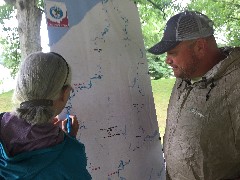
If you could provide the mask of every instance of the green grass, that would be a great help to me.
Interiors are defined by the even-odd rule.
[[[153,80],[151,81],[153,94],[154,98],[155,108],[156,108],[156,112],[158,123],[161,138],[161,140],[163,136],[165,131],[166,118],[167,112],[167,108],[169,100],[171,93],[171,91],[175,81],[175,77],[174,79],[165,79]]]
[[[166,116],[167,109],[169,98],[170,98],[171,90],[175,81],[175,79],[161,79],[159,80],[153,80],[151,81],[154,99],[158,123],[161,137],[162,137],[164,133]],[[12,103],[11,99],[12,97],[13,91],[9,91],[0,95],[0,112],[2,112],[11,111],[13,106]]]
[[[0,94],[0,112],[4,112],[11,111],[13,107],[12,101],[12,97],[13,91],[12,89],[11,91]]]

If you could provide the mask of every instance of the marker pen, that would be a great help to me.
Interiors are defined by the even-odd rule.
[[[67,131],[68,135],[71,131],[72,125],[72,118],[70,118],[70,113],[65,111],[63,111],[58,115],[58,119],[60,120],[64,120],[67,119],[67,121],[65,127]]]
[[[67,128],[67,133],[70,134],[71,130],[72,123],[72,119],[71,119],[69,114],[67,114],[67,126],[66,124]]]

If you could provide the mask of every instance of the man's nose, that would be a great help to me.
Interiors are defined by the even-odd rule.
[[[166,56],[165,62],[170,65],[171,64],[173,63],[172,57],[171,59],[169,56]]]

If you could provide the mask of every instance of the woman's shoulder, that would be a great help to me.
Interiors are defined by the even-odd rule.
[[[77,139],[72,137],[68,135],[65,135],[64,142],[63,153],[74,154],[76,153],[78,155],[84,154],[85,156],[85,145],[77,140]]]
[[[86,168],[87,164],[87,156],[85,151],[85,147],[83,143],[79,142],[78,140],[68,136],[67,134],[66,136],[63,143],[64,143],[64,148],[62,149],[60,161],[61,162],[63,161],[66,166],[72,166],[73,164],[77,164],[84,169]]]
[[[0,119],[2,119],[3,115],[7,112],[0,112]]]

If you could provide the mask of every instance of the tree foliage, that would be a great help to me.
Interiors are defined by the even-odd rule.
[[[233,46],[240,46],[240,1],[238,0],[192,0],[190,4],[188,5],[188,9],[193,10],[199,11],[207,15],[208,17],[214,21],[214,27],[216,32],[216,36],[221,35],[217,38],[221,40],[223,40],[222,45]],[[224,38],[222,37],[220,36],[224,36]]]
[[[7,19],[13,18],[14,6],[13,6],[9,4],[5,4],[1,6],[0,7],[0,22],[4,27],[4,20]]]
[[[17,27],[9,23],[6,23],[6,21],[15,18],[16,15],[14,6],[10,4],[6,4],[0,7],[0,23],[2,27],[2,34],[0,38],[0,43],[3,50],[1,56],[3,60],[3,65],[11,70],[11,74],[13,78],[17,73],[20,61],[20,45],[18,32]]]
[[[17,28],[15,27],[16,28],[12,28],[6,32],[9,34],[4,38],[0,38],[0,43],[2,44],[3,50],[2,54],[3,60],[3,65],[9,69],[11,70],[11,76],[14,78],[18,70],[19,65],[21,61],[20,48],[19,36],[18,35]]]

